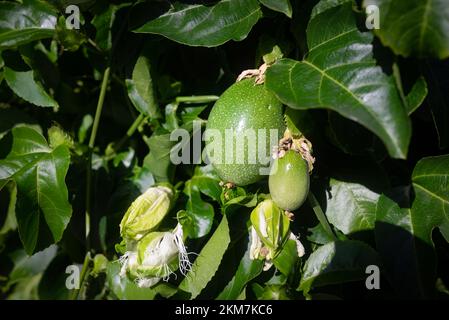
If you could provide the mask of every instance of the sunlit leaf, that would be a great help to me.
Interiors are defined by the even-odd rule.
[[[220,45],[230,40],[240,41],[246,37],[253,26],[261,16],[261,11],[257,0],[223,0],[214,5],[208,6],[199,4],[189,5],[176,2],[168,12],[149,22],[134,31],[140,33],[151,33],[160,34],[174,41],[191,46],[201,46],[212,47]]]

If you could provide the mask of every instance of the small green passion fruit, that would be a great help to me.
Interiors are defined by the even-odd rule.
[[[308,165],[301,155],[293,150],[288,150],[283,157],[276,159],[273,163],[269,178],[269,188],[272,199],[279,207],[285,210],[292,211],[298,209],[303,203],[307,197],[309,190],[309,186],[310,182]]]
[[[268,161],[263,163],[258,155],[263,154],[269,158],[273,147],[284,132],[285,128],[282,103],[271,93],[265,89],[264,85],[256,85],[254,79],[245,79],[234,84],[226,90],[215,104],[209,116],[205,135],[214,131],[211,139],[206,138],[206,153],[210,161],[220,177],[225,182],[229,182],[241,186],[247,185],[256,182],[261,179],[260,168],[268,166]],[[229,148],[229,132],[231,132],[232,144]],[[248,132],[254,134],[255,139],[250,138]],[[270,139],[273,133],[277,133],[275,139]],[[214,135],[219,133],[219,139]]]

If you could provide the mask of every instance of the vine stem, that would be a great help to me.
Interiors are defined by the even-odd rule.
[[[127,140],[133,135],[138,128],[147,118],[144,114],[141,113],[134,121],[127,131],[126,133],[113,149],[113,153],[110,155],[115,155],[122,147]]]
[[[337,240],[336,236],[335,236],[329,223],[317,200],[312,192],[310,191],[308,195],[308,200],[318,220],[323,227],[327,234],[332,237],[333,240]]]
[[[89,264],[91,260],[90,252],[88,251],[86,254],[83,264],[79,282],[79,288],[74,290],[70,298],[72,300],[77,300],[80,292],[84,284],[85,278],[86,280],[86,275],[89,268]]]
[[[93,125],[88,147],[87,175],[86,184],[86,200],[85,223],[86,250],[89,254],[91,248],[90,233],[90,226],[91,204],[92,170],[92,155],[94,147],[100,119],[103,107],[107,86],[109,79],[110,71],[109,67],[105,70],[104,74],[97,106]]]

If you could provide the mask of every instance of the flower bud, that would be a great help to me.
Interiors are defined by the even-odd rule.
[[[143,237],[148,233],[156,229],[168,212],[171,206],[171,202],[173,197],[173,192],[170,188],[163,186],[149,188],[146,192],[139,196],[130,206],[124,216],[120,224],[120,232],[122,237],[127,240],[133,240],[137,241]]]
[[[264,200],[251,213],[251,222],[256,234],[252,233],[252,243],[251,247],[252,249],[251,256],[268,260],[274,259],[281,249],[284,243],[288,239],[289,231],[289,224],[290,222],[288,218],[280,208],[271,200]],[[258,245],[258,241],[262,241],[263,246]]]

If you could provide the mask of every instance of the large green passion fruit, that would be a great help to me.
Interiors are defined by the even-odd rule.
[[[307,197],[309,190],[309,186],[310,182],[308,165],[301,155],[293,150],[288,150],[282,158],[276,159],[272,167],[272,171],[269,177],[269,188],[272,199],[281,209],[292,211],[298,209],[303,203]]]
[[[272,150],[283,133],[285,128],[282,103],[271,93],[267,91],[263,85],[256,85],[254,79],[245,79],[234,84],[226,90],[215,104],[208,118],[206,136],[210,134],[209,138],[206,138],[206,152],[210,161],[220,177],[225,182],[229,182],[242,186],[253,183],[262,178],[260,169],[269,165],[268,161]],[[266,158],[261,157],[262,153]]]

